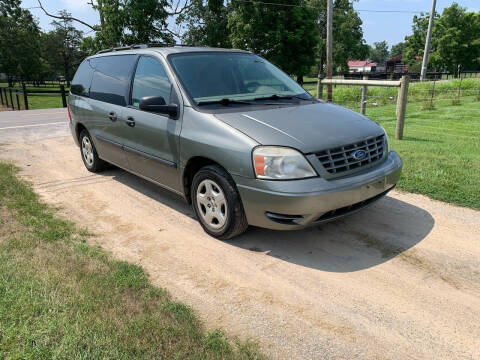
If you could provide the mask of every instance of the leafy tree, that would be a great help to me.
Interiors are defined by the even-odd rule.
[[[231,47],[231,43],[229,37],[229,32],[227,31],[228,15],[228,9],[223,0],[193,0],[189,8],[177,17],[177,24],[184,24],[186,31],[182,37],[184,43],[189,44],[218,47]]]
[[[364,58],[368,56],[369,47],[365,44],[363,37],[362,22],[357,12],[354,10],[353,5],[349,0],[335,0],[333,6],[333,61],[335,68],[345,72],[348,68],[347,64],[349,59],[356,58]],[[326,60],[326,28],[327,16],[326,1],[322,0],[310,0],[309,4],[315,12],[317,31],[319,35],[319,44],[316,55],[319,72],[323,74]]]
[[[20,0],[0,0],[0,72],[4,72],[8,77],[9,83],[11,86],[14,77],[21,79],[34,79],[39,77],[41,73],[40,46],[40,30],[36,21],[28,10],[22,9]]]
[[[432,37],[431,53],[429,57],[429,69],[434,70],[447,70],[452,73],[455,73],[459,64],[465,69],[477,69],[480,65],[480,12],[467,12],[466,9],[454,2],[450,7],[445,8],[441,16],[436,14]],[[406,37],[406,56],[409,63],[413,64],[418,61],[417,57],[423,57],[424,48],[426,33],[428,25],[428,14],[422,14],[419,16],[415,16],[413,20],[413,34]]]
[[[82,41],[83,32],[78,30],[72,26],[72,20],[69,19],[70,14],[63,10],[60,14],[65,18],[59,21],[53,21],[54,30],[44,34],[42,42],[43,48],[43,58],[49,66],[50,72],[57,76],[65,76],[66,80],[70,81],[73,77],[75,71],[85,55],[80,49],[80,45]]]
[[[250,50],[268,59],[288,73],[297,76],[297,80],[301,83],[304,75],[308,74],[311,67],[315,62],[315,54],[318,41],[318,33],[315,26],[315,13],[309,8],[299,6],[304,3],[300,0],[271,0],[271,2],[289,6],[279,6],[269,5],[259,2],[232,2],[231,6],[232,10],[228,15],[228,27],[230,31],[230,39],[234,47]]]
[[[102,47],[110,47],[127,44],[145,43],[154,42],[173,42],[173,38],[167,27],[167,19],[170,13],[166,10],[169,5],[166,0],[97,0],[95,4],[92,3],[93,8],[98,11],[100,19],[100,28],[96,35],[96,45]]]
[[[99,13],[100,25],[90,25],[81,20],[64,14],[56,15],[50,14],[43,6],[41,0],[37,0],[41,9],[49,16],[62,20],[70,19],[81,23],[95,31],[95,36],[86,38],[81,47],[84,51],[95,52],[103,48],[132,44],[156,42],[173,43],[173,34],[168,28],[167,19],[169,16],[178,14],[187,8],[187,3],[179,10],[169,11],[170,5],[167,0],[98,0],[90,2],[91,6]]]
[[[399,55],[404,54],[405,48],[405,44],[404,42],[400,42],[400,43],[393,45],[390,52],[390,56],[393,57]]]
[[[386,41],[381,41],[383,42],[375,42],[371,48],[370,49],[370,59],[378,64],[383,64],[389,55],[389,52],[388,45]]]

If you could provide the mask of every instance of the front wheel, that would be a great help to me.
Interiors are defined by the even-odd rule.
[[[107,167],[107,163],[101,159],[99,157],[93,142],[90,135],[87,130],[84,129],[80,134],[79,139],[80,146],[80,150],[83,162],[88,171],[96,173],[103,171]]]
[[[193,178],[191,196],[194,210],[204,230],[209,234],[217,238],[225,240],[239,235],[247,229],[248,225],[239,194],[238,193],[234,181],[224,169],[217,165],[210,165],[204,167],[197,172]]]

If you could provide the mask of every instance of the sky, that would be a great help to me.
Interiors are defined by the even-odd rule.
[[[363,24],[364,38],[368,44],[385,40],[390,46],[403,41],[405,36],[411,34],[412,19],[416,12],[429,12],[431,9],[432,0],[360,0],[354,3],[355,9],[359,11]],[[99,21],[97,13],[87,3],[88,0],[42,0],[43,5],[50,13],[56,13],[64,8],[73,14],[72,15],[90,24],[95,24]],[[44,15],[41,9],[34,8],[38,6],[37,0],[22,0],[22,6],[29,9],[36,16],[42,29],[47,30],[51,29],[50,23],[53,19]],[[480,11],[480,0],[457,0],[457,3],[471,11]],[[450,6],[454,1],[449,0],[437,0],[437,11],[440,12],[446,7]],[[76,22],[76,26],[81,30],[87,32],[91,30]],[[381,11],[399,11],[397,12],[379,12]]]

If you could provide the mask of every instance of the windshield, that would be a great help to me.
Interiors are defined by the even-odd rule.
[[[307,99],[312,97],[291,78],[266,60],[253,54],[224,52],[207,52],[205,53],[193,53],[175,54],[168,57],[170,61],[184,87],[194,101],[198,103],[215,102],[223,99],[238,100],[256,100],[273,96],[284,97],[294,96]]]

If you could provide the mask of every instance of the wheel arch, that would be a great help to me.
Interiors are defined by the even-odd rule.
[[[88,130],[84,124],[78,122],[78,123],[75,124],[75,135],[78,142],[79,140],[79,138],[82,131],[85,130],[88,132]]]
[[[214,160],[210,158],[202,156],[194,156],[188,160],[184,169],[182,177],[184,194],[186,199],[189,204],[191,204],[191,187],[193,178],[198,171],[205,166],[210,165],[217,165],[219,166],[228,173],[230,173],[221,164]]]

